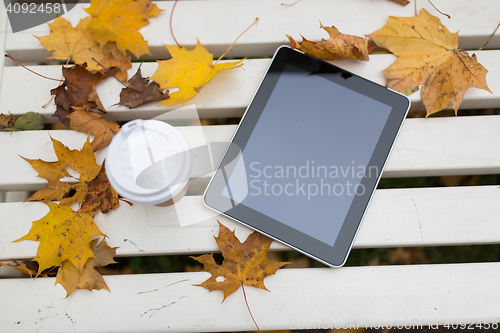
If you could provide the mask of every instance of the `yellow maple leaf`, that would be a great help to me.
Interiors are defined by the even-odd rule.
[[[51,138],[58,161],[54,162],[48,162],[38,159],[28,159],[23,157],[26,161],[30,163],[34,169],[38,171],[38,176],[48,180],[48,184],[43,188],[34,193],[27,201],[46,201],[59,200],[62,205],[68,205],[75,201],[82,203],[86,196],[88,191],[88,183],[94,179],[99,173],[102,166],[96,164],[94,152],[90,143],[90,138],[88,137],[81,150],[71,150],[55,139]],[[64,177],[70,176],[67,170],[67,165],[80,174],[79,179],[79,183],[73,185],[59,180]],[[75,191],[74,195],[68,196],[71,189]]]
[[[319,42],[312,42],[303,37],[302,36],[303,42],[299,45],[293,38],[288,35],[286,35],[290,42],[292,47],[317,58],[329,60],[346,59],[369,60],[369,53],[373,47],[369,47],[366,38],[350,35],[340,33],[336,27],[325,27],[320,22],[320,26],[329,34],[330,38],[327,40],[323,39]]]
[[[368,36],[378,45],[389,50],[398,57],[396,61],[384,71],[387,78],[387,87],[408,95],[418,90],[421,85],[422,100],[427,110],[427,116],[446,108],[453,108],[457,114],[465,92],[470,87],[480,88],[491,92],[486,83],[486,76],[487,70],[477,61],[476,57],[458,49],[458,33],[452,33],[443,25],[439,19],[423,9],[418,17],[390,17],[386,25]]]
[[[49,213],[41,219],[34,222],[28,234],[16,240],[15,242],[25,240],[40,241],[36,257],[32,260],[38,262],[39,266],[37,277],[45,269],[55,266],[60,266],[65,260],[69,260],[81,273],[88,259],[94,257],[93,252],[89,245],[90,238],[94,236],[104,236],[89,215],[81,212],[75,211],[69,207],[57,204],[52,202],[45,203],[50,209]]]
[[[99,244],[97,239],[95,239],[90,242],[90,247],[94,253],[94,257],[88,259],[81,273],[69,260],[64,261],[56,276],[56,284],[61,284],[67,292],[67,298],[71,295],[74,290],[79,289],[95,290],[105,289],[109,291],[109,289],[102,276],[95,268],[105,266],[109,264],[116,263],[113,259],[116,252],[116,247],[113,248],[109,247],[104,239]]]
[[[149,49],[146,42],[138,30],[149,24],[148,18],[152,16],[156,16],[160,14],[161,10],[149,0],[91,0],[91,6],[85,9],[92,17],[89,27],[93,36],[101,46],[110,41],[115,41],[119,49],[125,52],[128,50],[134,54],[137,58],[145,54],[150,54]]]
[[[53,55],[47,58],[52,59],[65,60],[70,59],[79,64],[87,63],[89,69],[96,69],[97,63],[91,61],[93,57],[99,60],[103,57],[102,51],[100,46],[91,35],[90,30],[87,26],[91,22],[91,17],[87,17],[81,20],[75,28],[67,20],[62,17],[58,17],[53,22],[48,24],[50,28],[50,34],[46,36],[35,36],[40,42]]]
[[[204,85],[214,78],[218,72],[222,70],[227,70],[242,66],[243,59],[238,61],[212,64],[213,60],[213,55],[206,50],[198,40],[194,49],[188,50],[182,47],[165,45],[173,58],[165,61],[158,61],[158,68],[154,74],[150,79],[158,83],[161,89],[166,89],[175,87],[180,89],[170,94],[170,98],[163,100],[160,105],[165,106],[174,105],[180,103],[184,104],[196,96]]]
[[[106,43],[102,48],[92,35],[88,25],[92,21],[92,17],[88,17],[81,19],[77,26],[73,27],[70,22],[62,17],[58,17],[53,22],[48,24],[50,28],[50,34],[45,36],[35,36],[40,42],[52,55],[47,59],[71,60],[75,63],[81,65],[87,62],[87,70],[99,71],[113,67],[117,67],[121,70],[115,76],[121,80],[127,80],[126,71],[131,68],[131,57],[120,52],[114,42]]]

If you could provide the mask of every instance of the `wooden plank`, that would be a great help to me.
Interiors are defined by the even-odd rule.
[[[387,21],[388,16],[411,16],[415,15],[413,6],[403,6],[387,1],[357,0],[346,1],[336,0],[311,0],[291,6],[281,6],[282,0],[265,0],[261,1],[183,1],[176,6],[173,21],[173,26],[177,40],[185,47],[192,48],[198,39],[217,57],[224,53],[231,43],[258,17],[260,22],[242,36],[226,56],[231,57],[270,56],[278,46],[289,43],[286,34],[300,40],[300,34],[311,40],[319,40],[328,35],[319,28],[319,21],[328,26],[335,25],[341,32],[361,36],[369,34],[382,27]],[[480,5],[467,0],[439,0],[434,4],[443,11],[451,15],[451,20],[439,15],[428,2],[419,2],[419,8],[425,8],[432,14],[438,16],[451,32],[459,31],[460,48],[476,49],[483,45],[494,30],[498,22],[499,3],[495,0],[483,0]],[[38,62],[49,54],[32,35],[42,36],[49,33],[48,25],[44,24],[15,34],[8,33],[6,51],[21,62]],[[161,1],[156,3],[164,11],[159,17],[150,19],[150,24],[140,31],[148,42],[153,59],[167,58],[168,54],[163,44],[175,45],[169,30],[169,17],[174,1]],[[83,8],[89,5],[81,4],[64,16],[74,24],[87,15]],[[498,48],[500,44],[500,36],[496,35],[489,44],[489,48]]]
[[[7,14],[4,6],[0,5],[0,55],[5,53],[5,41],[7,25]],[[2,80],[3,68],[5,64],[5,58],[4,56],[0,56],[0,89],[2,85]],[[6,199],[6,192],[0,189],[0,203],[5,201]],[[0,106],[0,113],[2,113],[1,108]]]
[[[53,145],[49,137],[51,137],[60,141],[71,149],[80,149],[83,145],[87,138],[87,135],[71,130],[69,131],[54,130],[50,131],[37,131],[15,132],[11,134],[6,132],[0,132],[0,154],[5,153],[4,159],[10,161],[10,163],[0,163],[0,177],[6,181],[0,180],[0,189],[5,190],[29,190],[43,187],[46,182],[44,179],[37,177],[37,172],[25,161],[18,156],[34,159],[41,159],[47,161],[55,161],[57,158],[53,150]],[[234,125],[227,125],[225,126],[192,126],[178,127],[179,131],[185,136],[191,147],[196,147],[200,145],[200,142],[214,142],[227,143],[237,127]],[[192,178],[197,178],[206,175],[206,168],[198,162],[193,167]],[[105,157],[107,149],[101,149],[96,154],[97,163],[101,164]],[[222,156],[223,150],[219,149],[214,155],[214,161],[219,161]],[[69,178],[68,181],[74,181]]]
[[[500,243],[500,225],[496,222],[500,213],[500,189],[496,186],[469,187],[405,189],[377,190],[365,218],[354,244],[354,248],[367,248],[413,246],[431,246]],[[218,251],[213,236],[218,234],[217,219],[231,229],[236,229],[236,235],[242,240],[246,239],[251,230],[205,207],[200,196],[187,196],[173,207],[160,207],[135,205],[131,207],[124,204],[106,215],[98,214],[95,218],[97,225],[108,237],[108,244],[113,247],[118,246],[117,256],[181,254],[192,254]],[[31,222],[42,218],[49,210],[43,203],[5,203],[0,205],[0,254],[0,260],[15,259],[30,259],[35,256],[38,242],[27,241],[12,243],[30,230]],[[272,248],[276,250],[289,249],[280,243],[274,242]]]
[[[6,14],[5,7],[0,5],[0,54],[4,53],[5,40],[6,34],[7,16]],[[0,89],[2,84],[2,79],[3,69],[5,61],[5,57],[1,56],[3,57],[0,57]],[[6,195],[5,191],[1,190],[0,191],[0,203],[5,201],[5,197]]]
[[[253,59],[245,61],[243,68],[220,72],[210,83],[203,87],[200,93],[186,105],[195,105],[201,118],[228,117],[241,117],[256,90],[270,63],[270,59]],[[29,110],[35,111],[44,115],[47,123],[59,121],[56,117],[51,117],[56,108],[52,100],[46,108],[41,107],[51,99],[50,90],[56,87],[58,83],[35,75],[18,66],[7,66],[4,70],[3,87],[0,93],[0,113],[9,111],[17,115],[22,114]],[[479,61],[488,69],[487,82],[493,94],[481,89],[471,88],[465,94],[461,109],[472,109],[495,108],[500,107],[500,64],[497,60],[500,56],[500,50],[475,52]],[[119,94],[124,86],[113,78],[109,78],[96,87],[104,106],[110,113],[108,118],[120,121],[132,120],[140,114],[140,118],[152,118],[183,106],[179,104],[171,107],[157,107],[158,103],[151,103],[132,110],[124,106],[111,106],[119,102]],[[363,62],[351,60],[331,61],[335,64],[385,86],[385,78],[382,71],[394,61],[395,56],[387,54],[372,55],[370,62]],[[61,78],[61,66],[31,66],[32,70],[48,77]],[[422,110],[423,106],[419,91],[410,96],[412,103],[412,110]],[[154,63],[144,63],[141,69],[144,76],[152,76],[158,66]],[[135,64],[129,72],[129,77],[133,75],[139,65]],[[28,88],[30,98],[21,98]],[[38,89],[29,89],[35,85]]]
[[[500,263],[473,264],[386,266],[354,267],[335,269],[327,268],[305,269],[282,269],[264,281],[270,292],[250,287],[245,288],[249,305],[255,319],[262,330],[351,327],[407,326],[419,329],[423,326],[468,323],[498,323],[500,310],[498,281],[500,274]],[[124,275],[105,277],[111,292],[78,290],[69,298],[64,298],[66,293],[61,286],[54,286],[54,278],[0,280],[0,286],[4,301],[0,302],[0,326],[8,332],[36,331],[41,332],[163,332],[254,331],[255,327],[247,310],[241,289],[222,302],[222,292],[209,293],[206,289],[192,285],[201,283],[211,275],[204,272],[191,273]]]
[[[500,133],[497,129],[500,125],[500,116],[474,116],[470,117],[453,117],[422,119],[406,119],[382,177],[404,177],[473,174],[494,174],[500,172]],[[31,159],[38,158],[48,161],[56,160],[50,136],[61,141],[72,149],[81,148],[86,139],[86,134],[73,131],[33,131],[31,132],[0,133],[0,156],[10,163],[0,163],[0,189],[8,191],[21,190],[35,190],[43,187],[46,181],[37,177],[37,172],[18,155]],[[208,142],[228,142],[236,129],[235,125],[195,127],[195,126],[178,127],[181,133],[185,136],[192,147],[196,147],[204,135]],[[200,164],[195,164],[191,178],[197,178],[206,175],[205,170]],[[105,158],[106,148],[97,152],[98,164]],[[219,161],[222,155],[221,150],[214,157],[214,161]],[[492,144],[479,144],[486,141]]]
[[[494,116],[474,116],[470,117],[461,117],[422,119],[407,119],[404,124],[385,168],[383,177],[404,177],[450,175],[481,174],[493,174],[498,173],[498,164],[500,157],[500,147],[493,147],[497,144],[483,144],[490,142],[499,142],[499,138],[494,138],[487,133],[494,130],[497,121],[500,121],[500,117]]]
[[[0,60],[0,88],[2,85],[2,77],[3,69],[5,61],[5,57],[3,55],[5,52],[5,42],[7,26],[7,14],[4,5],[0,6]]]
[[[246,61],[244,69],[240,68],[229,71],[222,71],[208,84],[202,89],[200,94],[186,105],[195,105],[201,118],[226,117],[240,117],[249,103],[269,64],[269,59]],[[23,110],[31,110],[36,111],[44,115],[48,123],[60,121],[51,115],[56,111],[54,100],[50,102],[46,108],[41,107],[51,99],[50,90],[57,87],[57,83],[37,76],[18,66],[5,68],[5,82],[10,81],[0,92],[0,110],[11,110],[15,113],[19,113]],[[157,107],[159,103],[151,103],[132,110],[124,106],[112,106],[120,101],[119,94],[124,86],[112,77],[97,85],[97,91],[105,108],[110,112],[109,119],[120,121],[132,120],[139,116],[145,119],[153,118],[171,110],[175,110],[183,105],[180,104],[170,107]],[[61,78],[61,66],[32,66],[28,68],[43,75],[54,78]],[[141,68],[143,76],[152,76],[157,67],[156,63],[144,63]],[[30,90],[30,99],[14,98],[27,88],[35,85],[37,89]],[[136,72],[139,64],[135,64],[129,72],[129,78]]]

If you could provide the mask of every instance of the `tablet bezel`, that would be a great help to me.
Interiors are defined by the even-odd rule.
[[[331,267],[340,267],[345,263],[360,225],[374,193],[382,172],[378,173],[376,177],[364,177],[361,182],[367,190],[365,195],[355,196],[335,242],[333,246],[322,242],[281,222],[239,203],[235,205],[233,201],[222,194],[230,175],[225,173],[229,164],[245,147],[261,115],[286,64],[290,63],[309,72],[317,74],[326,73],[341,73],[335,77],[328,76],[327,79],[340,85],[392,107],[389,116],[370,160],[368,166],[377,166],[378,170],[383,170],[411,103],[406,96],[333,65],[283,45],[277,50],[272,59],[267,71],[242,118],[240,123],[233,136],[230,144],[210,182],[203,196],[203,201],[206,206],[247,226],[289,246]],[[233,208],[227,209],[229,199]],[[213,181],[217,178],[224,181]]]

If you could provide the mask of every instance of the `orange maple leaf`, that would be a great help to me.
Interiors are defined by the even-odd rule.
[[[368,54],[374,47],[368,45],[366,38],[350,35],[340,33],[336,27],[325,27],[320,22],[320,26],[329,34],[330,38],[327,40],[323,39],[319,42],[313,42],[308,40],[302,36],[303,41],[300,45],[290,36],[286,35],[290,42],[292,47],[303,52],[318,58],[329,60],[346,59],[369,60]]]
[[[13,261],[13,263],[1,263],[0,261],[0,266],[9,266],[25,274],[27,274],[31,277],[37,273],[37,268],[35,267],[27,267],[26,264],[21,264],[16,261]],[[39,276],[47,277],[47,274],[42,274]]]
[[[93,135],[94,138],[91,144],[94,151],[108,146],[115,134],[119,133],[120,127],[115,121],[101,118],[102,115],[92,111],[82,110],[77,110],[65,116],[70,120],[69,129],[71,129],[88,134]]]
[[[117,42],[107,42],[102,48],[104,56],[97,64],[101,72],[106,72],[110,73],[117,79],[122,82],[126,81],[128,76],[128,70],[132,67],[130,54],[126,55],[120,51],[116,43]]]
[[[48,162],[38,159],[28,159],[23,157],[39,174],[38,176],[48,180],[48,184],[43,188],[34,193],[27,201],[50,201],[55,200],[60,201],[60,205],[69,205],[75,201],[81,203],[87,195],[88,189],[88,183],[94,179],[99,173],[101,166],[96,164],[95,156],[90,143],[90,138],[88,137],[81,150],[71,150],[60,142],[52,138],[53,145],[58,161],[52,162]],[[78,184],[70,184],[60,181],[61,178],[70,176],[67,170],[68,166],[80,174]]]
[[[88,259],[94,257],[92,250],[89,245],[90,238],[96,236],[104,236],[97,226],[92,218],[87,214],[73,210],[72,208],[51,202],[46,203],[50,210],[49,213],[39,220],[34,222],[28,234],[16,240],[15,242],[25,240],[40,241],[36,257],[32,260],[38,262],[39,266],[37,277],[45,269],[55,266],[60,266],[65,260],[69,260],[76,268],[81,273]]]
[[[91,0],[91,6],[85,9],[92,17],[89,27],[93,36],[101,46],[110,41],[115,41],[119,49],[125,52],[128,50],[138,58],[142,55],[149,54],[149,49],[146,42],[138,30],[149,24],[148,18],[159,15],[161,12],[157,5],[148,0]]]
[[[163,100],[160,105],[165,106],[174,105],[180,103],[184,104],[196,96],[204,85],[210,81],[219,71],[232,69],[241,66],[244,59],[237,61],[212,64],[213,59],[213,55],[206,50],[198,40],[194,49],[188,50],[182,47],[176,46],[165,45],[173,58],[165,61],[158,61],[158,68],[154,74],[150,79],[158,83],[161,89],[166,89],[175,87],[180,89],[170,94],[170,98]]]
[[[6,128],[14,128],[15,126],[15,122],[16,120],[13,114],[11,114],[8,116],[7,116],[2,113],[0,113],[0,125],[4,126]]]
[[[114,74],[118,79],[123,81],[127,79],[127,70],[131,68],[131,56],[121,53],[114,42],[107,43],[101,47],[91,34],[89,24],[93,17],[88,17],[81,19],[77,26],[73,27],[70,22],[62,17],[58,17],[53,22],[48,24],[50,28],[50,34],[46,36],[35,36],[40,42],[52,55],[47,59],[71,60],[77,64],[83,65],[85,62],[87,65],[87,70],[96,71],[103,71],[108,70],[112,67],[117,67],[118,69]]]
[[[107,177],[105,169],[105,164],[103,163],[99,174],[88,184],[89,188],[85,199],[81,205],[80,211],[89,214],[93,214],[100,210],[104,214],[108,213],[111,210],[119,206],[119,195],[110,184]],[[133,204],[127,201],[125,201],[130,205]]]
[[[272,242],[271,239],[257,232],[251,233],[242,244],[235,235],[235,234],[219,222],[219,233],[218,237],[214,237],[220,250],[224,258],[222,265],[218,265],[213,258],[213,254],[207,254],[196,257],[191,257],[204,265],[204,270],[210,273],[211,277],[202,283],[197,285],[205,288],[210,291],[219,290],[223,291],[224,295],[223,303],[226,298],[237,290],[244,284],[269,291],[265,286],[263,281],[265,277],[272,275],[281,267],[289,263],[287,262],[279,262],[267,259],[267,252]],[[224,277],[224,281],[218,282],[216,278],[221,276]]]
[[[387,86],[406,95],[410,95],[422,86],[421,93],[423,102],[427,110],[427,116],[446,108],[453,108],[457,114],[465,92],[470,87],[480,88],[491,92],[486,83],[486,75],[487,71],[477,60],[475,54],[471,56],[467,53],[458,49],[458,33],[452,33],[443,25],[439,19],[423,9],[418,17],[390,17],[386,25],[368,36],[378,45],[389,50],[398,57],[395,62],[384,71],[387,78]]]
[[[70,260],[64,261],[56,276],[56,284],[58,283],[62,285],[67,292],[66,298],[70,296],[74,290],[79,289],[95,290],[105,289],[109,291],[109,289],[102,276],[95,268],[105,266],[109,264],[116,263],[113,258],[116,253],[116,247],[113,248],[109,247],[104,239],[99,244],[97,239],[95,239],[90,242],[90,247],[93,251],[94,257],[89,258],[85,264],[81,273]]]

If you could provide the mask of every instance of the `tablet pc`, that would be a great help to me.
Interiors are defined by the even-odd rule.
[[[338,267],[344,264],[394,143],[410,105],[409,99],[405,96],[326,62],[285,46],[277,50],[263,79],[244,115],[228,147],[203,196],[205,205],[221,213],[332,267]]]

